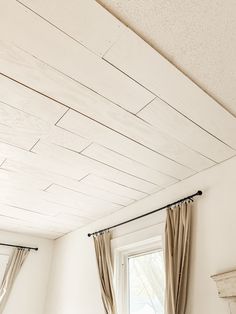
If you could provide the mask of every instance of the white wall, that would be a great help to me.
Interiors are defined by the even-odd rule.
[[[235,224],[236,220],[236,206],[235,202],[236,188],[236,157],[221,164],[196,175],[170,187],[133,205],[129,206],[113,215],[84,228],[76,231],[56,241],[55,252],[51,276],[46,314],[75,314],[79,313],[88,314],[104,314],[100,296],[98,277],[92,239],[87,237],[87,233],[151,210],[193,193],[199,189],[204,190],[204,195],[198,198],[195,206],[194,232],[192,251],[191,277],[188,313],[195,314],[221,314],[228,313],[227,303],[218,298],[215,285],[210,276],[216,273],[236,268],[236,252],[235,248],[236,230]],[[163,222],[165,213],[161,212],[115,230],[114,237],[146,227]]]
[[[54,241],[15,233],[0,231],[0,242],[18,244],[18,245],[35,246],[39,248],[39,252],[31,251],[26,260],[17,278],[11,294],[3,314],[44,314],[45,303],[48,284],[48,280],[53,250],[53,242]],[[0,247],[0,254],[10,254],[12,249],[4,247]]]

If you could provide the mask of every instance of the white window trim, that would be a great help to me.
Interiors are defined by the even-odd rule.
[[[153,251],[163,250],[163,241],[164,225],[160,224],[144,229],[140,230],[112,240],[112,247],[114,262],[114,283],[116,294],[117,308],[118,314],[129,314],[128,278],[128,261],[129,257]]]

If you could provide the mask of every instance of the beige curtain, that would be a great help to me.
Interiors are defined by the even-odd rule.
[[[97,261],[99,273],[101,289],[102,297],[103,302],[106,314],[116,314],[115,303],[115,297],[113,283],[113,270],[111,252],[111,236],[110,232],[105,232],[102,234],[94,236],[94,242]]]
[[[27,249],[15,248],[8,262],[0,289],[0,314],[3,313],[5,306],[11,291],[16,278],[27,256],[28,256],[29,250]]]
[[[188,202],[185,202],[173,208],[167,208],[167,215],[165,233],[165,255],[166,277],[166,314],[186,314],[187,295],[189,276],[189,270],[191,235],[191,227],[192,205],[192,201]]]

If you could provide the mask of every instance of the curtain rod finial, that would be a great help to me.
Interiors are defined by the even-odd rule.
[[[88,233],[88,237],[91,237],[92,234],[90,233]]]
[[[200,189],[197,193],[198,195],[202,195],[203,193]]]

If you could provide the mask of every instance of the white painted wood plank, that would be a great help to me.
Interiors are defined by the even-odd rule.
[[[7,217],[3,216],[5,215],[0,215],[0,229],[3,230],[12,232],[16,232],[20,233],[33,235],[41,237],[44,237],[48,239],[55,239],[59,237],[64,235],[65,234],[61,232],[49,231],[44,228],[43,229],[38,227],[38,228],[33,227],[29,224],[24,223],[19,223],[19,220],[13,218]]]
[[[31,190],[31,189],[36,190],[43,190],[49,186],[52,182],[46,178],[34,178],[34,177],[24,173],[25,174],[20,174],[12,171],[6,170],[4,165],[2,165],[0,169],[0,187],[6,185],[10,184],[12,187],[16,187],[19,188],[23,186],[28,189]]]
[[[130,197],[133,199],[138,200],[148,195],[148,194],[145,193],[131,188],[121,184],[114,182],[116,181],[112,181],[91,174],[82,179],[81,182],[86,184],[87,185],[103,189],[104,190],[114,194],[123,196]]]
[[[0,215],[11,218],[17,219],[19,224],[20,223],[25,223],[33,227],[41,229],[41,228],[45,229],[49,231],[65,232],[68,231],[69,227],[69,222],[67,227],[65,223],[63,224],[59,221],[56,219],[49,219],[48,217],[41,214],[35,213],[30,212],[23,209],[4,205],[1,204],[0,209]],[[85,221],[87,224],[88,220],[87,219],[83,221]]]
[[[50,186],[53,182],[71,189],[77,190],[81,192],[94,193],[98,193],[96,194],[102,193],[102,196],[108,200],[112,200],[119,203],[122,202],[123,203],[129,202],[140,199],[146,196],[147,194],[143,192],[136,190],[130,188],[114,182],[103,179],[93,175],[89,175],[84,178],[79,182],[70,178],[52,173],[45,169],[44,171],[40,170],[36,168],[25,165],[21,163],[8,160],[6,160],[3,165],[3,171],[11,172],[17,175],[17,178],[24,180],[25,176],[30,182],[35,181],[38,183],[34,182],[33,186],[37,185],[38,189],[44,185],[45,181],[49,183],[48,186]],[[124,184],[127,182],[124,178]],[[104,191],[105,195],[102,191]]]
[[[80,216],[85,218],[92,219],[97,219],[109,214],[117,210],[122,207],[122,206],[102,201],[95,203],[93,200],[80,195],[76,192],[70,193],[73,191],[66,190],[67,194],[63,193],[59,195],[57,193],[53,193],[37,191],[28,191],[23,187],[19,189],[14,188],[14,193],[12,193],[11,186],[6,185],[1,187],[0,204],[2,204],[26,210],[27,211],[44,215],[52,218],[56,215],[61,213],[66,214],[72,214]]]
[[[40,232],[57,233],[63,234],[68,233],[71,229],[71,227],[67,226],[60,226],[55,223],[54,224],[50,223],[48,223],[45,221],[44,220],[36,222],[37,221],[33,221],[30,219],[25,219],[15,218],[16,213],[13,214],[9,214],[9,216],[4,216],[4,214],[0,214],[0,218],[6,218],[2,220],[5,222],[8,221],[8,222],[17,224],[22,225],[28,229],[29,228],[33,228]]]
[[[76,179],[80,179],[89,173],[83,169],[78,165],[71,165],[69,161],[63,162],[56,159],[58,158],[48,156],[43,158],[39,155],[32,152],[28,152],[18,148],[0,142],[0,148],[1,156],[10,159],[10,160],[22,163],[23,165],[27,165],[41,171],[48,171],[48,173],[57,174],[67,177]]]
[[[78,171],[79,174],[86,173],[84,176],[90,173],[93,173],[108,179],[116,181],[131,187],[139,189],[141,191],[148,192],[146,191],[152,192],[160,190],[160,187],[159,187],[153,183],[149,182],[137,177],[121,171],[91,159],[85,156],[80,155],[74,152],[66,150],[58,146],[54,145],[49,145],[40,141],[32,150],[37,153],[39,157],[42,156],[46,156],[51,159],[55,159],[60,162],[66,165],[69,163],[71,167]],[[70,175],[72,178],[75,177],[75,173],[74,176]]]
[[[56,185],[53,185],[45,192],[47,201],[48,200],[54,200],[65,206],[69,205],[68,206],[76,208],[84,208],[85,213],[101,213],[102,215],[102,212],[106,211],[106,213],[111,213],[123,207],[120,205],[102,200],[97,198],[88,196],[84,194]]]
[[[209,132],[217,137],[230,146],[236,149],[236,119],[208,95],[152,48],[133,32],[130,31],[125,33],[119,41],[117,41],[105,56],[105,59],[126,73],[176,109]]]
[[[26,9],[14,0],[1,0],[0,4],[4,7],[4,12],[0,11],[0,38],[6,41],[11,42],[22,49],[27,52],[77,81],[89,87],[100,94],[120,105],[129,103],[131,108],[138,108],[153,99],[153,94],[132,80],[99,57],[55,28],[31,11]],[[3,29],[8,29],[7,35]],[[14,23],[12,23],[12,16],[14,16]]]
[[[38,141],[38,137],[32,134],[27,134],[27,136],[24,135],[26,134],[16,129],[6,125],[2,124],[0,124],[0,141],[26,150],[30,150],[33,145]]]
[[[130,204],[135,201],[130,196],[128,197],[120,195],[115,194],[107,191],[98,187],[94,187],[90,185],[88,185],[83,182],[76,182],[73,184],[68,185],[70,186],[62,186],[63,188],[71,190],[75,192],[81,193],[82,195],[86,195],[90,197],[92,197],[96,199],[105,201],[113,203],[124,206],[126,206]],[[49,188],[49,192],[51,189],[54,185],[51,185],[53,186]]]
[[[107,203],[113,203],[117,202],[124,203],[120,205],[127,205],[134,201],[127,197],[121,196],[98,189],[75,181],[69,180],[63,180],[70,185],[68,187],[84,194],[75,193],[81,196],[80,198],[80,202],[75,203],[78,207],[76,208],[74,201],[73,203],[69,202],[70,206],[73,205],[75,206],[72,208],[61,206],[61,202],[66,206],[68,202],[65,200],[61,201],[61,198],[54,198],[53,196],[46,194],[41,194],[41,198],[43,197],[50,202],[46,204],[47,205],[46,210],[52,206],[65,213],[71,213],[76,214],[81,216],[85,215],[86,217],[93,218],[100,218],[104,214],[109,214],[109,210],[111,207],[114,211],[114,206]],[[12,191],[16,188],[19,189],[23,186],[19,184],[15,185],[11,180],[8,182],[4,181],[2,186],[0,180],[0,186],[4,188],[7,184],[8,189]],[[88,202],[84,200],[83,194],[93,196],[91,195],[95,195],[97,199],[95,206],[93,201],[92,208],[91,205],[90,197]],[[24,181],[23,187],[31,194],[34,189],[38,187],[35,184],[35,180],[30,188]],[[8,169],[9,167],[8,165],[13,166],[9,169],[16,169],[17,164],[14,168],[11,161],[10,163],[9,161],[5,163]],[[25,203],[22,204],[14,200],[14,205],[25,206]],[[24,168],[22,169],[28,178],[29,175],[27,169]],[[94,206],[99,208],[94,214]],[[83,209],[86,209],[87,207],[91,210],[85,210],[85,214]],[[115,204],[115,209],[120,207]],[[140,192],[141,196],[146,194]],[[20,181],[15,183],[22,183],[21,179]],[[54,205],[49,205],[51,201]],[[35,174],[31,179],[33,178],[35,179]],[[34,196],[38,199],[38,195]],[[50,198],[46,197],[50,196]],[[83,203],[81,202],[83,199]],[[20,165],[17,166],[20,167]]]
[[[50,128],[49,133],[44,135],[40,139],[48,143],[54,144],[65,148],[76,152],[80,152],[86,148],[91,142],[82,137],[72,133],[72,132],[65,130],[61,129],[58,127],[54,127]]]
[[[47,203],[52,204],[58,206],[58,207],[63,209],[64,207],[64,210],[60,210],[61,214],[65,214],[74,215],[86,218],[90,220],[96,220],[104,217],[112,213],[112,212],[118,210],[115,208],[103,208],[101,207],[97,208],[93,208],[90,206],[75,207],[68,204],[68,202],[65,206],[65,200],[60,199],[60,200],[57,199],[55,194],[54,196],[54,200],[50,201]],[[53,195],[49,195],[49,192],[48,194],[48,198],[52,199]]]
[[[152,126],[132,115],[119,109],[116,107],[103,112],[99,114],[99,118],[102,116],[104,122],[119,132],[126,135],[145,146],[170,158],[196,171],[202,170],[214,165],[214,162],[208,159],[196,152],[192,150],[183,144]],[[58,123],[58,125],[66,129],[73,131],[82,133],[79,126],[78,119],[82,120],[82,118],[76,113],[71,110],[69,110]],[[90,131],[87,126],[82,135],[86,137],[86,132]],[[166,167],[162,169],[165,172]],[[97,109],[93,108],[97,112]]]
[[[39,118],[44,121],[55,124],[63,115],[67,111],[66,107],[61,105],[54,101],[35,92],[20,84],[1,75],[0,76],[0,101],[9,105]]]
[[[44,140],[79,152],[89,145],[89,141],[83,138],[72,133],[57,127],[54,124],[48,123],[34,116],[4,103],[0,102],[0,141],[1,141],[27,149],[31,148],[40,138]]]
[[[235,151],[208,133],[181,114],[165,103],[161,99],[157,98],[137,114],[143,119],[171,136],[173,136],[178,140],[182,142],[186,145],[201,153],[203,155],[217,162],[221,162],[235,155],[236,153]]]
[[[40,169],[34,166],[31,166],[27,164],[15,161],[10,160],[6,160],[2,166],[3,170],[16,174],[17,177],[19,177],[19,181],[23,178],[22,180],[29,180],[29,182],[36,181],[33,185],[38,184],[38,189],[42,190],[46,189],[48,187],[53,183],[56,183],[60,185],[65,185],[71,187],[73,187],[79,183],[76,179],[73,179],[64,175],[62,175],[48,171],[45,167],[45,169]],[[44,186],[43,182],[47,182],[49,183],[45,186]],[[39,187],[40,183],[41,185],[41,189]]]
[[[0,186],[2,193],[0,197],[0,203],[12,205],[13,208],[18,208],[23,209],[27,212],[34,214],[34,213],[49,217],[46,219],[52,218],[51,221],[53,221],[55,215],[59,215],[59,213],[70,214],[71,212],[75,215],[82,217],[84,216],[89,218],[93,217],[93,207],[91,210],[91,202],[86,204],[81,202],[76,204],[73,208],[68,207],[62,204],[67,202],[60,203],[60,198],[59,200],[49,193],[36,191],[35,180],[31,187],[27,184],[16,184],[11,178],[7,178],[10,180],[2,181],[0,178]],[[88,208],[88,210],[84,211],[83,208]],[[84,205],[88,205],[87,207]]]
[[[5,159],[3,156],[0,156],[0,168],[3,163],[4,163]]]
[[[145,165],[152,169],[158,170],[169,175],[178,179],[182,179],[194,174],[194,171],[179,164],[147,148],[112,130],[97,122],[90,119],[83,115],[71,110],[65,116],[58,124],[58,126],[62,126],[63,128],[68,129],[86,138],[91,141],[95,142],[113,150],[119,153]]]
[[[56,72],[51,69],[46,65],[31,57],[17,50],[12,52],[15,59],[21,58],[18,62],[19,66],[15,63],[9,62],[9,49],[2,46],[2,53],[0,56],[0,65],[5,71],[10,72],[13,76],[27,84],[56,99],[62,102],[67,103],[75,109],[109,127],[148,147],[165,155],[194,170],[199,171],[213,165],[213,163],[175,140],[159,132],[127,112],[125,112],[120,108],[84,87]],[[188,176],[183,173],[182,176]]]
[[[43,190],[48,187],[52,185],[53,182],[59,185],[61,185],[69,189],[77,191],[91,196],[95,196],[104,200],[114,203],[120,204],[126,206],[134,201],[144,197],[148,194],[141,192],[137,191],[130,188],[127,188],[115,183],[107,181],[103,179],[106,183],[106,185],[111,186],[111,188],[104,188],[100,185],[96,186],[89,184],[85,181],[79,182],[75,180],[58,175],[49,173],[47,170],[43,171],[15,162],[13,162],[8,160],[4,162],[2,171],[0,171],[0,180],[3,180],[3,182],[10,181],[10,183],[19,189],[22,185],[28,188],[39,189]]]
[[[46,192],[40,192],[24,189],[24,187],[18,189],[14,186],[14,194],[10,184],[1,185],[0,203],[17,207],[18,208],[22,208],[26,210],[34,212],[43,214],[49,216],[54,216],[60,212],[60,207],[50,203],[46,199]],[[65,209],[65,207],[62,208]]]
[[[92,144],[82,152],[83,155],[88,156],[103,163],[111,166],[119,170],[121,170],[148,181],[156,184],[162,187],[165,187],[172,184],[177,182],[178,180],[163,174],[147,167],[124,156],[117,153],[106,148],[96,144]]]
[[[93,220],[75,215],[71,214],[66,214],[60,213],[62,214],[59,214],[54,217],[52,222],[63,225],[72,231],[73,230],[86,225],[92,222],[93,222]]]
[[[95,1],[91,0],[66,0],[52,0],[48,2],[33,0],[21,0],[20,2],[27,6],[41,16],[83,45],[97,54],[102,56],[117,40],[126,27]]]

